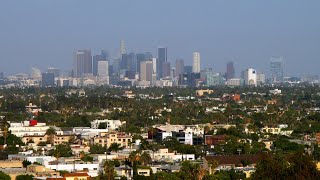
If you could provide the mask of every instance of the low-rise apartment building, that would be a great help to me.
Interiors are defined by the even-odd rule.
[[[132,136],[130,134],[126,134],[122,132],[113,132],[115,133],[101,134],[93,138],[93,143],[95,144],[99,144],[103,146],[107,145],[109,148],[112,143],[116,143],[121,145],[121,147],[129,148],[131,145],[132,140]]]

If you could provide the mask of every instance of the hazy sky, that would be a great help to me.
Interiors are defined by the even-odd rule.
[[[193,51],[199,51],[201,55],[202,67],[212,67],[219,72],[224,72],[226,62],[230,59],[234,58],[237,73],[244,68],[251,67],[267,72],[268,64],[270,56],[284,56],[287,75],[314,74],[319,74],[320,58],[320,0],[303,1],[299,0],[270,0],[266,1],[248,0],[221,1],[209,0],[92,0],[0,0],[0,70],[8,73],[21,72],[30,73],[31,67],[38,67],[43,70],[51,66],[67,69],[71,69],[72,61],[72,52],[79,48],[91,48],[93,53],[97,53],[102,49],[108,49],[114,58],[118,53],[121,39],[125,40],[127,51],[141,52],[150,51],[157,57],[157,46],[168,46],[168,59],[173,62],[178,58],[184,59],[187,64],[191,64]]]

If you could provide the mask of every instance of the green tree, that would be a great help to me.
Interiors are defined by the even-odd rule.
[[[191,180],[202,180],[203,178],[207,174],[206,170],[202,168],[199,164],[195,163],[191,163],[190,161],[183,161],[181,164],[181,168],[178,174],[178,176],[180,179]]]
[[[99,123],[98,129],[106,129],[107,127],[107,123]]]
[[[143,152],[140,156],[140,162],[143,164],[141,165],[146,165],[151,164],[152,160],[152,159],[149,153],[145,151],[146,152]]]
[[[6,139],[6,144],[9,146],[13,146],[20,145],[20,146],[24,145],[24,144],[21,139],[21,138],[18,137],[10,133],[9,133]],[[0,137],[0,144],[4,144],[4,137]]]
[[[246,176],[243,172],[239,171],[236,171],[233,169],[225,171],[224,170],[218,171],[217,171],[214,176],[217,179],[227,179],[238,180],[245,179],[246,177]]]
[[[46,134],[49,138],[48,137],[48,141],[50,144],[54,144],[54,136],[57,134],[55,128],[51,127],[48,129],[47,128]]]
[[[123,149],[120,144],[116,143],[113,143],[109,146],[108,150],[111,151],[118,152],[118,151]]]
[[[317,169],[315,164],[310,156],[306,155],[301,152],[295,152],[297,153],[290,154],[285,156],[280,154],[273,155],[271,154],[267,154],[263,156],[261,161],[256,165],[256,171],[252,175],[252,180],[259,179],[320,179],[320,173]]]
[[[5,120],[2,124],[1,128],[2,132],[2,134],[4,141],[4,145],[7,144],[7,139],[9,135],[9,130],[10,124],[6,121]]]
[[[107,160],[104,164],[104,168],[105,176],[107,180],[113,180],[115,176],[114,164],[113,161],[111,161]]]
[[[56,146],[53,154],[55,158],[56,157],[71,157],[72,155],[72,151],[70,145],[66,144],[60,144]]]
[[[23,166],[23,167],[27,168],[27,166],[33,164],[30,162],[31,161],[25,160],[22,162]]]
[[[16,178],[16,180],[33,180],[33,177],[35,176],[27,174],[25,175],[18,175]]]
[[[82,158],[81,156],[81,160],[87,163],[88,162],[93,162],[93,157],[92,157],[87,154],[85,154]]]
[[[173,173],[169,173],[162,171],[160,171],[158,172],[153,175],[153,179],[158,180],[178,180],[180,179],[176,176],[177,175]]]
[[[99,144],[93,144],[95,145],[91,145],[90,148],[89,152],[92,154],[104,154],[106,152],[106,148]]]
[[[71,172],[64,170],[60,170],[59,172],[61,176],[65,176],[63,175]]]
[[[11,180],[11,177],[8,175],[1,171],[0,172],[0,179],[3,180]]]

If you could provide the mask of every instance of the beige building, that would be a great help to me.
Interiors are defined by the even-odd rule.
[[[50,169],[43,167],[45,166],[39,165],[32,164],[32,165],[27,166],[27,173],[31,174],[29,173],[36,175],[34,176],[41,177],[60,176],[60,173],[55,171],[55,170]]]
[[[41,142],[48,142],[50,139],[51,138],[47,135],[43,135],[45,136],[23,136],[22,138],[22,142],[26,144],[30,143],[36,146]],[[62,144],[64,143],[68,143],[70,139],[74,138],[74,136],[72,135],[55,135],[54,138],[54,145]]]
[[[22,161],[10,160],[11,161],[6,160],[4,161],[0,161],[0,167],[3,168],[23,168],[23,166]]]
[[[207,89],[205,90],[196,90],[196,95],[199,96],[203,96],[205,94],[211,94],[215,92],[212,90]]]
[[[93,139],[93,143],[95,144],[99,144],[103,146],[107,145],[109,148],[112,143],[116,143],[121,145],[121,147],[129,148],[131,144],[132,140],[132,136],[124,133],[114,132],[116,133],[100,133],[100,136],[94,137]],[[106,137],[107,135],[107,139]]]

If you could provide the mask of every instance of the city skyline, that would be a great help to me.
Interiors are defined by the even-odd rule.
[[[56,67],[66,70],[72,70],[72,52],[78,49],[91,49],[93,54],[97,54],[103,49],[107,49],[110,53],[110,57],[116,57],[119,53],[120,46],[119,41],[124,40],[127,53],[133,52],[137,53],[150,52],[156,57],[158,46],[168,47],[168,62],[174,63],[176,59],[184,59],[186,65],[192,65],[192,52],[197,51],[201,53],[202,67],[210,67],[219,72],[225,72],[225,63],[232,58],[238,71],[251,67],[267,72],[269,65],[269,59],[273,56],[284,56],[286,71],[288,76],[296,76],[304,74],[319,74],[316,67],[319,57],[318,49],[320,40],[318,31],[320,27],[319,23],[315,23],[319,14],[316,7],[320,4],[317,0],[306,3],[295,1],[242,2],[221,2],[205,1],[201,3],[195,2],[173,2],[169,1],[159,2],[140,1],[136,2],[125,1],[97,2],[76,1],[71,0],[63,3],[46,1],[19,2],[1,2],[0,13],[3,24],[0,36],[0,72],[4,71],[8,74],[21,72],[28,73],[32,67],[37,67],[43,70],[49,67]],[[88,12],[87,8],[96,10]],[[75,1],[78,5],[74,6]]]

